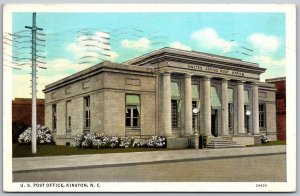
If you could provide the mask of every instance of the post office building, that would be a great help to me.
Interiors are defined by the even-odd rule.
[[[103,62],[46,86],[44,90],[45,96],[45,121],[47,126],[54,131],[56,143],[62,145],[71,142],[78,133],[87,132],[97,132],[112,136],[128,136],[138,138],[144,138],[156,135],[165,136],[179,142],[183,139],[192,138],[195,134],[204,135],[212,141],[217,138],[228,138],[243,145],[255,143],[259,135],[266,134],[276,141],[276,113],[275,96],[276,90],[274,84],[260,82],[260,75],[267,70],[258,64],[244,61],[240,59],[231,58],[193,51],[187,51],[169,48],[163,48],[119,64],[110,62]]]

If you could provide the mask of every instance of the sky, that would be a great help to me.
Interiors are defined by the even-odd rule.
[[[253,12],[249,13],[229,12],[225,13],[219,12],[166,12],[148,13],[144,12],[136,13],[74,13],[36,12],[36,23],[39,28],[43,28],[37,36],[39,40],[37,45],[39,65],[48,69],[38,69],[37,76],[37,98],[44,98],[43,90],[46,85],[96,64],[104,60],[120,63],[130,59],[163,47],[167,47],[204,52],[241,59],[245,61],[254,62],[267,69],[266,73],[261,75],[261,79],[286,76],[285,63],[286,54],[285,47],[286,33],[285,14],[279,12],[257,13]],[[13,61],[24,64],[30,57],[30,32],[23,27],[32,25],[32,13],[14,12],[12,16],[12,32],[16,33],[13,40]],[[31,97],[30,66],[26,63],[20,70],[13,70],[13,97]]]

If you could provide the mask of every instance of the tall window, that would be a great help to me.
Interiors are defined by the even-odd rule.
[[[140,96],[138,95],[126,95],[126,106],[125,111],[126,109],[125,121],[126,127],[131,128],[139,128],[140,126]]]
[[[180,127],[178,125],[178,115],[179,117],[178,112],[178,107],[177,100],[171,100],[171,109],[172,115],[171,113],[172,117],[171,115],[172,123],[172,128],[176,128]]]
[[[266,104],[264,103],[259,103],[259,128],[265,128],[266,126]]]
[[[67,101],[66,104],[66,113],[67,127],[67,131],[71,131],[71,110],[70,112],[71,108],[71,101]]]
[[[179,122],[180,122],[179,120],[181,104],[180,95],[179,84],[176,82],[172,82],[171,85],[172,96],[171,103],[171,112],[172,128],[178,128],[180,127]]]
[[[233,103],[228,103],[228,124],[229,130],[233,128]]]
[[[244,126],[246,131],[249,132],[249,123],[250,117],[251,116],[247,115],[247,111],[249,110],[249,92],[248,90],[244,90]]]
[[[196,121],[195,123],[197,115],[197,113],[196,115],[193,111],[192,114],[192,118],[193,116],[192,120],[192,124],[193,128],[196,128]],[[192,106],[193,110],[195,108],[197,108],[197,101],[192,101]],[[198,121],[197,123],[199,123]]]
[[[233,90],[232,88],[228,88],[227,94],[228,108],[228,126],[230,131],[232,131],[233,127]]]
[[[193,84],[192,87],[192,109],[196,108],[197,109],[199,110],[200,108],[200,102],[199,93],[199,89],[197,84]],[[192,126],[194,130],[196,127],[196,123],[198,126],[197,125],[197,130],[199,126],[199,120],[197,119],[197,124],[196,122],[196,118],[197,118],[198,114],[194,114],[192,111]]]
[[[55,130],[56,130],[57,126],[57,115],[56,104],[53,104],[52,107],[52,129]]]
[[[250,116],[245,113],[249,110],[249,105],[244,105],[244,123],[245,131],[249,132],[249,122]]]
[[[85,128],[90,128],[90,96],[86,96],[88,97],[84,97],[84,116],[85,114],[84,123]]]

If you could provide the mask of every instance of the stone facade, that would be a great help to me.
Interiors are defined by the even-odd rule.
[[[269,134],[276,140],[276,124],[275,89],[273,84],[261,83],[258,76],[266,70],[256,64],[230,58],[197,52],[191,52],[168,48],[164,48],[120,64],[105,62],[99,64],[51,84],[47,85],[44,91],[46,99],[46,123],[51,129],[56,131],[56,142],[63,145],[67,142],[72,142],[72,138],[78,133],[92,131],[114,136],[148,137],[152,135],[162,135],[175,138],[191,138],[196,133],[210,137],[230,136],[240,138],[245,136],[254,138],[261,134]],[[197,113],[193,114],[193,109],[197,109]],[[90,103],[86,104],[87,97]]]

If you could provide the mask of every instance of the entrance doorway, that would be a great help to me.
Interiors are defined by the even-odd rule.
[[[218,130],[217,123],[217,114],[218,110],[216,109],[212,109],[211,112],[211,134],[216,137],[218,136],[218,133],[217,128]]]

